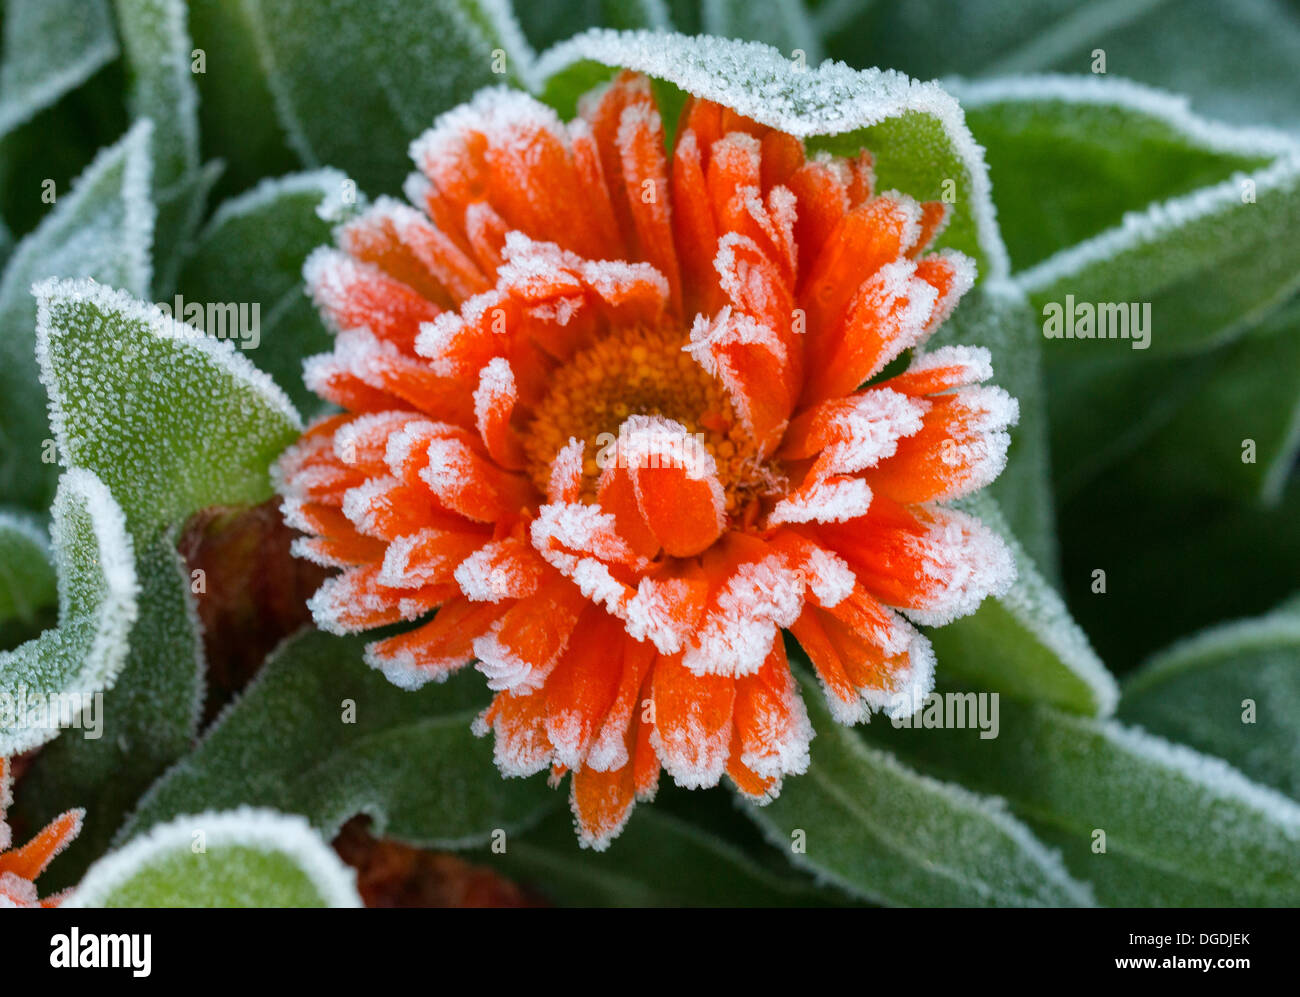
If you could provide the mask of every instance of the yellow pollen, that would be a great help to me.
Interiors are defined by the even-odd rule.
[[[688,338],[675,329],[632,327],[616,330],[575,355],[553,373],[549,393],[534,411],[524,439],[530,475],[544,493],[549,480],[551,462],[572,437],[586,443],[583,471],[585,498],[593,499],[600,472],[598,458],[612,457],[620,426],[631,415],[656,415],[678,422],[713,455],[726,498],[728,515],[739,516],[752,501],[769,492],[781,473],[774,461],[761,461],[751,436],[738,419],[721,385],[701,368],[684,348]]]

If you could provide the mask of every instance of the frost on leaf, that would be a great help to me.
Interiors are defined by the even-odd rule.
[[[36,306],[31,294],[32,283],[52,276],[89,277],[143,296],[149,293],[152,273],[150,258],[155,212],[149,195],[151,170],[149,143],[152,125],[141,121],[116,144],[104,150],[60,198],[40,226],[18,244],[0,281],[0,395],[6,402],[0,409],[0,430],[6,442],[0,450],[0,478],[8,499],[33,508],[47,509],[55,486],[56,465],[45,462],[45,440],[50,436],[34,350]]]
[[[1061,147],[1081,149],[1069,166],[1081,174],[1080,187],[1069,192],[1070,204],[1051,191],[1039,205],[1007,200],[1003,214],[1013,246],[1042,241],[1040,211],[1069,233],[1063,246],[1044,258],[1042,244],[1020,249],[1016,278],[1040,314],[1049,303],[1106,301],[1151,303],[1151,357],[1204,348],[1242,332],[1268,307],[1292,293],[1300,260],[1291,234],[1300,218],[1300,142],[1286,132],[1221,124],[1194,116],[1184,100],[1125,81],[1047,76],[966,84],[956,88],[982,138],[1003,163],[1041,162]],[[1098,342],[1074,339],[1056,342],[1049,354],[1069,349],[1074,358]],[[1180,187],[1153,191],[1149,173],[1176,176]],[[1016,192],[1025,186],[1022,176],[998,176],[998,191]],[[1144,167],[1127,177],[1113,166],[1117,157]],[[1116,128],[1122,138],[1106,138]]]
[[[54,502],[51,541],[59,586],[59,625],[14,650],[0,653],[0,755],[13,755],[54,739],[61,727],[81,725],[81,708],[91,705],[93,695],[112,687],[126,659],[129,632],[136,617],[137,584],[132,547],[121,509],[94,473],[76,468],[64,475]]]
[[[854,732],[831,722],[818,695],[804,696],[819,735],[812,747],[812,764],[806,777],[787,780],[779,798],[763,806],[746,808],[771,843],[788,852],[794,831],[803,828],[816,829],[818,846],[790,856],[795,863],[858,896],[890,904],[914,906],[1091,906],[1090,890],[1068,873],[1059,856],[1043,846],[1023,823],[1009,813],[1000,801],[924,775],[902,764],[893,754],[868,745]]]
[[[339,0],[293,3],[246,0],[243,6],[274,99],[275,109],[290,143],[305,165],[332,164],[345,169],[367,190],[396,190],[410,167],[403,154],[408,140],[429,122],[430,116],[465,100],[481,87],[502,82],[527,82],[533,56],[507,0]]]
[[[75,908],[120,907],[361,907],[353,871],[346,867],[329,846],[301,817],[242,806],[235,810],[182,816],[159,826],[92,865],[66,906]]]
[[[166,317],[157,309],[95,282],[50,280],[34,288],[38,303],[37,355],[50,400],[50,421],[63,461],[97,472],[122,505],[132,536],[152,538],[159,528],[178,522],[197,509],[218,504],[251,504],[266,498],[270,491],[267,469],[272,458],[291,442],[300,428],[299,417],[284,393],[226,340],[218,340]]]
[[[0,137],[6,134],[77,87],[101,67],[114,59],[118,51],[110,15],[105,0],[9,0],[5,8],[3,58],[0,62]]]
[[[1300,741],[1292,733],[1300,702],[1300,607],[1300,602],[1256,618],[1235,621],[1206,629],[1161,651],[1125,679],[1118,717],[1145,730],[1226,760],[1251,778],[1300,800]]]
[[[951,184],[958,193],[950,223],[936,245],[959,249],[976,259],[981,279],[1000,278],[1009,273],[1006,251],[997,227],[983,152],[971,135],[958,102],[934,82],[920,82],[894,70],[856,70],[836,61],[802,67],[786,55],[762,43],[642,31],[591,30],[558,45],[539,56],[535,74],[545,99],[568,117],[580,95],[597,79],[592,67],[627,68],[663,80],[693,95],[718,102],[747,117],[805,140],[809,146],[845,155],[868,147],[879,154],[875,166],[880,189],[898,188],[921,200],[940,199]]]
[[[158,211],[155,292],[161,295],[170,293],[187,243],[201,219],[209,190],[223,167],[219,164],[200,170],[198,92],[191,64],[194,47],[187,28],[187,6],[184,0],[115,0],[115,7],[129,78],[128,105],[136,121],[152,121],[153,189]]]
[[[1044,579],[1007,526],[996,504],[985,494],[962,500],[960,507],[973,513],[1004,540],[1017,566],[1016,580],[1004,591],[984,603],[972,615],[929,634],[941,661],[953,672],[995,690],[1033,700],[1044,701],[1074,712],[1107,716],[1114,712],[1118,697],[1117,685],[1054,588]]]
[[[304,415],[320,407],[320,400],[302,385],[302,359],[326,349],[331,339],[302,289],[302,264],[313,249],[330,239],[331,224],[318,212],[348,196],[347,178],[339,171],[327,169],[265,180],[248,192],[223,202],[203,230],[179,278],[179,292],[186,302],[222,301],[230,297],[230,287],[240,288],[240,299],[260,309],[256,341],[246,340],[239,344],[252,359],[281,386]]]

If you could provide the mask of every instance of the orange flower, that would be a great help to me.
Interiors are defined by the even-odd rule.
[[[66,812],[58,817],[22,848],[10,850],[12,832],[5,818],[11,799],[12,778],[9,759],[0,757],[0,907],[57,907],[67,895],[67,891],[42,900],[38,898],[34,881],[48,865],[80,832],[84,813],[81,809]]]
[[[687,102],[670,152],[647,78],[625,72],[568,122],[520,92],[490,90],[445,115],[411,147],[418,169],[406,192],[422,211],[384,199],[339,229],[339,249],[318,249],[304,269],[311,294],[338,336],[333,352],[307,361],[308,385],[347,412],[318,421],[280,461],[276,474],[301,555],[342,569],[310,602],[319,626],[339,633],[436,616],[368,646],[368,662],[411,688],[475,661],[497,697],[479,721],[506,776],[572,772],[571,797],[581,841],[601,849],[623,827],[635,800],[653,797],[662,766],[682,786],[714,786],[725,773],[745,795],[770,800],[786,775],[805,770],[812,731],[787,661],[781,631],[788,628],[812,661],[837,719],[855,723],[874,709],[911,714],[933,683],[929,642],[907,621],[942,625],[1008,585],[1015,569],[1005,545],[976,519],[938,504],[985,486],[1002,468],[1017,403],[1002,390],[976,384],[992,376],[987,350],[965,347],[919,350],[973,282],[973,263],[957,252],[924,253],[947,219],[944,205],[874,191],[871,157],[808,156],[799,141],[708,101]],[[910,365],[886,380],[877,375],[909,349]]]

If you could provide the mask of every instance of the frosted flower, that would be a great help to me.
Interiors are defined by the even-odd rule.
[[[5,818],[12,800],[12,784],[10,760],[0,756],[0,907],[57,907],[66,896],[66,892],[39,900],[34,881],[56,855],[76,837],[81,828],[84,810],[73,810],[60,815],[23,847],[12,849],[12,831]]]
[[[1018,406],[1003,390],[978,384],[992,375],[985,349],[920,349],[973,282],[973,262],[956,252],[925,252],[946,221],[945,206],[874,190],[871,157],[808,156],[799,141],[708,101],[687,102],[670,152],[647,78],[627,73],[583,103],[579,119],[566,123],[528,95],[493,89],[443,116],[411,148],[418,170],[406,189],[416,208],[384,199],[339,229],[339,249],[318,249],[304,270],[311,295],[338,336],[333,352],[307,361],[309,386],[347,411],[315,423],[279,462],[276,475],[300,555],[340,569],[310,602],[318,625],[339,634],[421,619],[419,626],[368,645],[368,661],[401,686],[415,687],[474,662],[497,696],[478,724],[495,735],[496,763],[507,776],[572,773],[571,798],[580,840],[601,849],[622,828],[636,800],[654,796],[661,768],[684,787],[715,786],[725,774],[747,796],[766,801],[808,764],[811,729],[781,638],[788,630],[808,655],[839,721],[913,712],[933,684],[931,645],[911,623],[944,624],[1010,583],[1015,568],[1004,544],[977,520],[939,504],[984,486],[1001,471]],[[885,380],[877,375],[910,349],[910,365]]]

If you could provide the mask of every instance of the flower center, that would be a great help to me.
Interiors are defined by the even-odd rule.
[[[602,456],[612,456],[620,427],[631,415],[655,415],[676,421],[713,456],[731,517],[741,514],[756,498],[775,490],[781,472],[774,461],[763,461],[751,436],[736,415],[720,383],[702,369],[684,348],[688,337],[673,329],[633,327],[617,330],[574,356],[554,373],[550,392],[536,409],[524,439],[530,473],[540,490],[546,491],[552,458],[574,437],[587,443],[583,494],[594,499]]]

